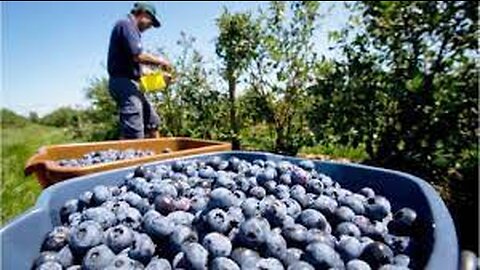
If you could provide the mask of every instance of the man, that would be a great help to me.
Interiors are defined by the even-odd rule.
[[[154,138],[159,137],[158,128],[160,121],[159,117],[150,103],[145,97],[143,93],[139,91],[139,81],[141,74],[141,65],[159,66],[167,69],[171,66],[168,61],[160,57],[144,52],[142,47],[141,38],[141,34],[152,27],[158,28],[160,23],[156,16],[156,9],[151,3],[145,2],[140,2],[135,4],[128,17],[117,21],[111,33],[108,56],[109,89],[110,93],[116,102],[119,109],[121,134],[121,139],[125,139]]]

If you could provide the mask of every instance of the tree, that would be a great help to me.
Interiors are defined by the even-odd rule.
[[[414,173],[441,188],[443,197],[448,203],[456,221],[459,234],[467,247],[472,248],[479,245],[473,236],[478,235],[478,218],[473,217],[474,223],[466,219],[478,214],[478,196],[475,192],[478,188],[478,69],[474,61],[478,54],[477,40],[478,32],[478,3],[463,1],[450,2],[446,1],[381,2],[365,1],[350,4],[354,15],[350,25],[341,32],[332,34],[337,40],[344,58],[317,70],[317,85],[311,92],[316,101],[310,114],[310,125],[314,127],[319,114],[327,113],[321,128],[316,128],[317,137],[322,129],[344,143],[353,144],[360,143],[365,144],[371,163]]]
[[[162,133],[169,135],[180,136],[189,136],[198,138],[213,139],[226,139],[226,135],[228,131],[226,123],[228,123],[226,112],[228,106],[226,96],[213,87],[213,71],[208,69],[202,56],[194,47],[195,38],[182,32],[180,38],[177,43],[181,48],[181,52],[174,65],[176,70],[177,78],[174,84],[173,84],[163,91],[152,97],[157,110],[163,120],[161,128]]]
[[[309,131],[303,110],[309,106],[309,101],[306,97],[306,90],[311,84],[311,76],[317,57],[314,51],[314,32],[319,15],[319,3],[315,1],[295,1],[288,4],[280,1],[272,1],[267,11],[262,11],[258,22],[260,26],[260,44],[257,48],[253,64],[249,66],[250,84],[265,106],[266,111],[264,112],[267,122],[272,125],[275,131],[275,148],[277,152],[292,155],[296,154],[301,145],[306,143],[309,139]]]
[[[230,117],[232,145],[233,149],[239,149],[240,145],[239,136],[239,126],[237,116],[237,108],[235,100],[236,92],[236,85],[238,80],[255,55],[255,50],[257,45],[259,32],[258,25],[253,22],[249,13],[236,13],[232,14],[225,10],[217,20],[217,26],[219,30],[219,35],[216,41],[216,54],[223,60],[224,66],[223,76],[228,83],[228,87],[230,106]]]

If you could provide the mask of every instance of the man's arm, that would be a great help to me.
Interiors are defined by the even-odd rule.
[[[152,54],[142,52],[134,56],[134,60],[142,64],[153,65],[161,66],[165,68],[165,69],[169,69],[171,66],[169,62],[165,59],[161,57],[156,56]]]

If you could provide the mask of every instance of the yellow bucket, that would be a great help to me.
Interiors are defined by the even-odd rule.
[[[166,85],[163,72],[161,71],[155,71],[155,72],[141,76],[140,81],[140,87],[142,91],[147,92],[156,92],[165,89]]]

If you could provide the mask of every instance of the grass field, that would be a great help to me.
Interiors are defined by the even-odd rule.
[[[2,127],[1,134],[1,147],[2,151],[1,160],[1,175],[2,179],[1,196],[1,225],[7,222],[17,215],[23,212],[33,205],[41,191],[41,187],[37,182],[34,176],[25,177],[23,171],[25,164],[29,157],[35,153],[40,146],[52,144],[63,143],[72,141],[63,129],[42,126],[34,124],[29,124],[22,127]]]

